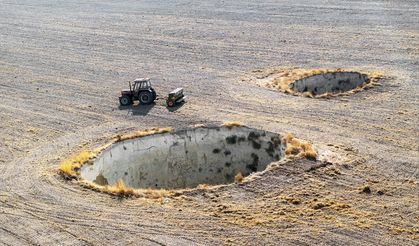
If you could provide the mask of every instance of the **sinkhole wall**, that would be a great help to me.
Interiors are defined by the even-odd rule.
[[[138,188],[164,188],[168,189],[194,187],[200,184],[224,184],[234,182],[235,175],[239,173],[246,176],[253,172],[262,171],[272,162],[282,159],[284,155],[284,148],[281,135],[274,133],[241,126],[229,127],[207,127],[186,129],[167,133],[151,135],[116,143],[106,149],[94,160],[93,164],[87,164],[82,167],[80,174],[83,179],[95,182],[100,185],[113,185],[119,180],[123,180],[127,186]]]
[[[298,92],[310,92],[314,95],[317,95],[327,93],[336,93],[348,91],[356,88],[362,85],[370,79],[366,74],[362,74],[357,72],[329,72],[327,73],[319,74],[307,77],[296,81],[290,84],[290,88]]]

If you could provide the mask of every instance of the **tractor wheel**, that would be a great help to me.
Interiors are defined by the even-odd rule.
[[[132,104],[132,99],[129,97],[127,96],[123,96],[119,98],[120,105],[123,106],[127,106]]]
[[[152,93],[148,91],[143,91],[139,93],[139,99],[141,104],[149,104],[153,102],[154,100]]]

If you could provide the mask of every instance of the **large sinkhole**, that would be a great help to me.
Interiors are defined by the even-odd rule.
[[[223,126],[221,127],[209,127],[193,128],[158,134],[132,139],[116,143],[106,149],[90,164],[84,165],[80,173],[82,178],[96,183],[100,185],[113,185],[119,180],[123,180],[126,185],[135,188],[152,188],[161,189],[192,188],[202,184],[225,184],[233,182],[236,175],[240,172],[244,177],[254,172],[263,170],[272,162],[282,159],[284,155],[284,147],[281,141],[282,137],[278,134],[261,130],[254,129],[242,126],[231,127]]]
[[[292,90],[303,93],[305,92],[309,92],[314,95],[318,95],[326,93],[339,93],[349,91],[361,86],[369,80],[368,75],[356,72],[328,72],[324,73],[310,76],[292,82],[289,86]]]

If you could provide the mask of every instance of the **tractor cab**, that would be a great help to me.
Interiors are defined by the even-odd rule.
[[[149,78],[141,78],[134,80],[134,81],[132,85],[130,81],[129,83],[129,89],[124,89],[121,91],[121,95],[119,99],[121,106],[127,106],[133,104],[134,100],[139,100],[141,104],[150,104],[156,99],[157,95],[154,89],[152,88],[151,83]]]
[[[147,89],[151,88],[151,83],[149,78],[142,78],[134,80],[133,91],[140,91],[142,89]]]

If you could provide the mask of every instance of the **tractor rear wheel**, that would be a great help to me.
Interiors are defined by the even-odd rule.
[[[132,104],[133,103],[131,98],[128,96],[123,96],[119,98],[120,105],[123,106],[127,106]]]
[[[149,104],[153,102],[154,100],[154,98],[151,92],[147,91],[143,91],[139,93],[139,100],[141,104]]]

